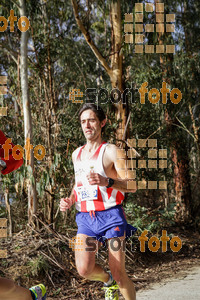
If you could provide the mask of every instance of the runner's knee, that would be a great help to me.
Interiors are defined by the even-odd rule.
[[[80,276],[87,278],[92,272],[94,268],[94,265],[92,264],[86,265],[82,264],[82,265],[77,266],[77,270]]]
[[[16,287],[15,283],[11,280],[3,278],[0,278],[0,300],[1,298],[2,297],[6,295],[4,294],[8,295],[12,294],[15,291]]]

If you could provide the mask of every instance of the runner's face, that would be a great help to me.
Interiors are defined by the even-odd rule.
[[[101,135],[101,125],[99,120],[95,113],[92,110],[88,109],[81,114],[81,126],[86,139],[87,140],[94,140]]]

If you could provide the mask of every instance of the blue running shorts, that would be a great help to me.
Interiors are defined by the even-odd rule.
[[[101,242],[103,242],[107,239],[115,237],[120,237],[124,236],[124,232],[126,232],[126,238],[132,236],[137,229],[129,224],[127,223],[125,214],[121,205],[116,206],[106,210],[100,211],[96,211],[92,214],[88,212],[78,212],[76,216],[76,221],[78,228],[77,234],[84,234],[95,238]]]

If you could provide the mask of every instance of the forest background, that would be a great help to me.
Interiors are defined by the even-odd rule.
[[[18,28],[16,22],[12,33],[8,22],[8,27],[4,32],[0,32],[0,76],[7,76],[7,95],[1,96],[2,106],[7,106],[7,116],[0,116],[0,129],[9,136],[14,144],[25,145],[28,137],[32,146],[43,145],[47,151],[43,160],[37,160],[32,153],[29,161],[24,154],[25,163],[18,171],[1,177],[1,195],[0,218],[8,217],[8,228],[11,243],[16,235],[23,234],[23,239],[31,233],[34,237],[45,232],[59,236],[61,243],[64,236],[72,237],[76,233],[75,208],[63,215],[59,210],[59,201],[62,195],[69,195],[74,182],[74,173],[71,155],[74,150],[85,142],[78,119],[78,112],[82,104],[73,102],[69,97],[73,89],[79,89],[83,94],[84,103],[104,98],[106,89],[110,100],[111,90],[116,88],[122,93],[127,89],[132,89],[134,98],[128,93],[123,102],[115,103],[111,101],[101,105],[106,112],[108,120],[103,139],[129,150],[128,139],[136,139],[136,150],[140,156],[136,158],[137,165],[139,159],[148,161],[148,147],[138,147],[138,139],[148,140],[157,139],[157,149],[167,149],[167,168],[136,168],[136,181],[144,182],[151,181],[167,181],[167,189],[140,189],[134,194],[125,195],[124,207],[128,221],[137,228],[139,233],[145,229],[158,234],[162,229],[177,228],[186,228],[198,233],[200,226],[200,133],[200,89],[200,55],[199,51],[200,41],[199,29],[200,11],[200,1],[148,1],[155,5],[160,2],[164,3],[164,14],[175,14],[175,33],[163,33],[158,32],[144,33],[144,44],[155,45],[175,45],[175,53],[135,53],[135,44],[126,43],[124,29],[126,13],[133,13],[133,21],[135,17],[135,3],[148,3],[135,1],[98,1],[88,0],[84,1],[2,0],[0,6],[0,15],[8,19],[12,8],[16,17],[27,16],[30,22],[30,29],[23,33]],[[145,105],[140,103],[140,95],[137,90],[144,82],[148,82],[148,92],[153,88],[160,90],[164,81],[169,89],[178,88],[182,94],[182,100],[177,104],[171,102],[169,96],[166,104],[162,104],[162,95],[158,103],[152,104],[146,95]],[[30,279],[43,273],[56,290],[57,286],[54,282],[54,272],[49,271],[50,258],[36,251],[32,259],[27,259],[27,265],[34,269],[26,277]],[[144,24],[156,24],[156,11],[150,13],[144,12]],[[86,93],[87,89],[94,89],[90,95]],[[4,265],[8,267],[8,261],[1,260]],[[155,159],[159,167],[159,155]],[[70,276],[70,272],[64,267],[65,272]],[[133,30],[133,41],[136,34]],[[14,249],[22,249],[19,245]],[[23,271],[16,276],[22,276]]]

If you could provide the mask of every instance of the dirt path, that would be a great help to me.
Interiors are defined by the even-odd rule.
[[[200,265],[195,267],[188,271],[186,270],[182,272],[175,278],[171,278],[160,283],[151,285],[148,290],[141,290],[137,292],[137,300],[186,300],[190,299],[191,300],[195,300],[200,299]]]

